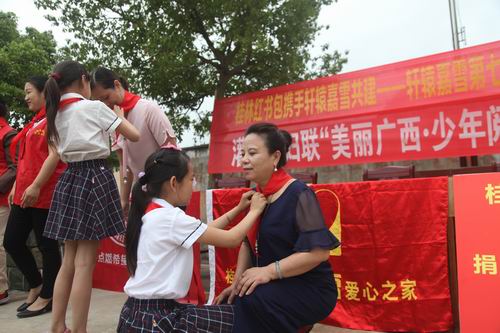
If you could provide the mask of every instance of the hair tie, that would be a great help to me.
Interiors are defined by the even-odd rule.
[[[50,77],[57,81],[61,79],[61,77],[59,73],[54,72],[54,73],[49,74],[49,79]]]
[[[147,184],[147,178],[145,174],[146,173],[141,171],[138,175],[138,181],[142,186],[143,184],[143,186]]]

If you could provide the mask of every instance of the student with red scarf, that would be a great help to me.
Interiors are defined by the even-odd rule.
[[[57,241],[47,238],[43,234],[55,186],[60,175],[65,170],[65,164],[61,162],[55,150],[49,148],[46,135],[47,121],[46,122],[45,101],[42,93],[47,77],[33,76],[25,85],[25,100],[28,105],[29,110],[36,113],[34,117],[12,141],[10,150],[14,160],[18,160],[15,185],[9,197],[11,204],[11,209],[4,237],[4,247],[27,280],[30,288],[27,298],[24,303],[17,308],[17,316],[21,318],[35,316],[51,311],[54,285],[57,274],[61,265],[61,258]],[[33,255],[26,245],[29,235],[33,231],[42,256],[43,270],[43,277],[39,271]]]
[[[234,321],[233,332],[296,332],[305,326],[310,326],[328,316],[335,306],[337,298],[337,290],[329,262],[329,251],[339,245],[339,241],[326,228],[320,207],[314,192],[305,184],[292,178],[283,168],[286,163],[286,155],[291,142],[291,135],[268,123],[258,123],[249,127],[245,134],[241,161],[245,178],[257,183],[257,190],[265,195],[269,203],[261,216],[260,223],[256,223],[240,249],[235,277],[232,286],[223,291],[215,301],[219,304],[227,298],[229,303],[234,303]]]
[[[113,150],[118,152],[120,163],[120,189],[121,203],[126,215],[128,211],[131,187],[144,167],[147,158],[161,147],[165,147],[169,144],[176,145],[176,137],[171,124],[165,113],[155,102],[144,99],[130,92],[127,80],[108,69],[103,67],[98,67],[91,74],[92,97],[101,101],[112,109],[116,106],[120,107],[123,111],[126,119],[140,131],[140,140],[136,143],[119,136],[113,144]]]

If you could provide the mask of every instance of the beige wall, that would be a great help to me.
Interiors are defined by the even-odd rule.
[[[318,183],[356,182],[362,180],[363,170],[377,168],[389,165],[407,165],[414,164],[416,171],[443,169],[450,169],[459,168],[459,158],[445,158],[438,159],[411,161],[403,161],[384,163],[354,164],[350,165],[342,165],[327,167],[316,168],[296,169],[290,170],[293,172],[301,171],[302,172],[318,172]],[[184,149],[192,160],[196,177],[198,189],[204,190],[208,188],[208,155],[209,157],[208,145],[203,145]],[[487,155],[479,157],[479,165],[482,166],[490,165],[495,162],[500,162],[500,155]],[[237,174],[226,174],[222,176],[241,176]]]

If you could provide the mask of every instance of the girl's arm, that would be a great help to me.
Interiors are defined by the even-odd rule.
[[[53,174],[57,166],[60,159],[54,147],[49,144],[48,151],[48,156],[45,160],[37,176],[33,182],[25,191],[22,196],[21,201],[21,207],[24,208],[34,205],[37,201],[40,193],[40,189],[46,184]]]
[[[235,226],[229,230],[223,230],[212,227],[209,225],[205,232],[198,238],[199,242],[220,247],[226,247],[230,248],[237,247],[241,243],[252,226],[264,209],[266,204],[266,199],[261,193],[254,193],[252,196],[250,210],[246,216]]]
[[[139,141],[140,137],[140,133],[139,132],[124,116],[123,110],[118,106],[114,106],[114,112],[123,120],[120,124],[116,129],[117,131],[130,141],[135,142]]]

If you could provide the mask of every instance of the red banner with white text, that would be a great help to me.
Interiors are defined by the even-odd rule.
[[[341,247],[331,252],[330,261],[339,292],[338,304],[330,316],[324,320],[325,324],[354,329],[383,331],[420,332],[445,331],[453,327],[448,276],[447,241],[448,197],[448,178],[433,178],[319,185],[311,185],[317,195],[327,226],[341,241]],[[223,249],[215,248],[215,296],[232,283],[236,266],[238,249]],[[212,190],[213,217],[217,218],[237,204],[244,189]]]
[[[102,240],[99,248],[97,262],[93,277],[93,287],[96,288],[114,291],[123,291],[123,288],[129,277],[128,271],[126,265],[125,242],[124,235],[120,235]],[[190,288],[185,299],[179,301],[197,304],[204,304],[206,300],[204,290],[201,282],[200,261],[200,247],[198,242],[193,245],[194,262],[193,269],[193,275]],[[193,192],[190,202],[186,209],[187,214],[200,219],[200,192]]]
[[[209,166],[209,173],[240,172],[240,153],[244,131],[250,124],[263,121],[274,123],[292,134],[293,143],[288,156],[290,168],[314,167],[347,164],[491,154],[500,153],[500,41],[349,73],[331,76],[222,99],[215,102],[211,132]]]

